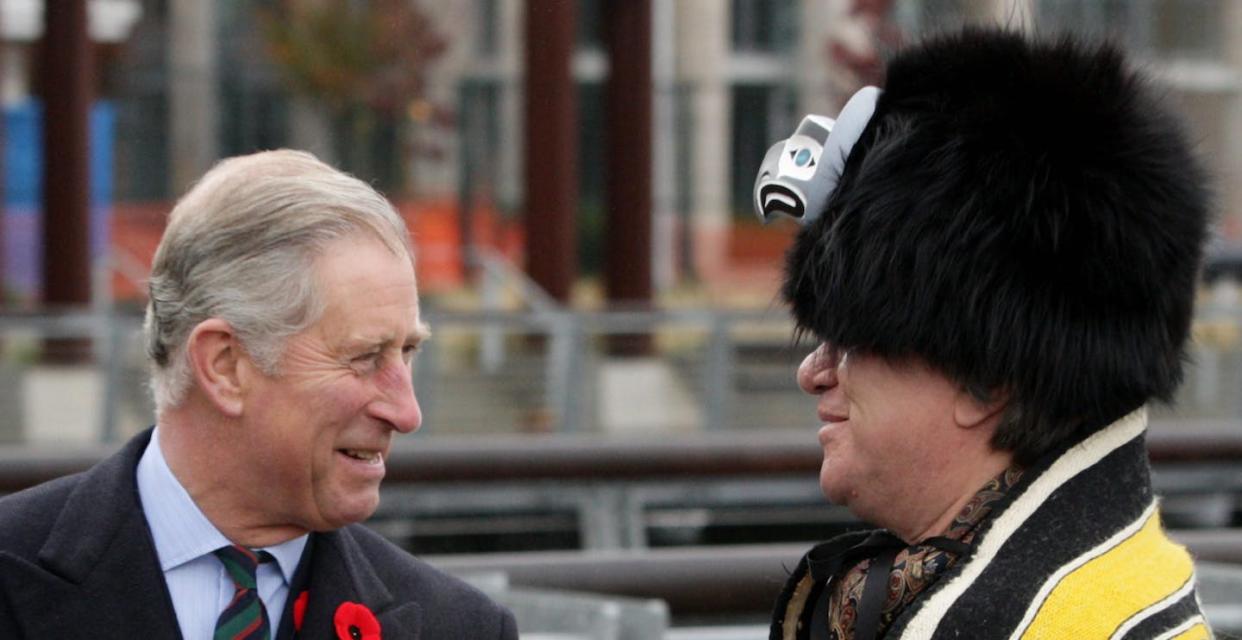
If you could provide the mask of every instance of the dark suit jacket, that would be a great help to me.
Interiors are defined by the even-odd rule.
[[[180,638],[180,632],[137,493],[135,469],[151,435],[148,431],[130,441],[120,452],[84,473],[66,477],[0,499],[0,638],[99,639]],[[361,603],[375,613],[386,639],[509,639],[518,637],[512,614],[475,589],[423,563],[359,524],[331,532],[313,534],[299,571],[308,583],[308,604],[299,640],[334,639],[333,614],[343,601]],[[291,621],[291,605],[301,589],[296,578],[283,620]],[[290,623],[283,622],[280,637],[288,637]]]

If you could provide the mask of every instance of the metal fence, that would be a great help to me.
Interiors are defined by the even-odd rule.
[[[523,638],[570,640],[758,640],[768,637],[768,613],[789,568],[807,548],[798,544],[668,550],[640,555],[593,554],[488,558],[428,558],[433,564],[468,579],[513,609]],[[1202,561],[1196,563],[1197,590],[1205,619],[1218,638],[1235,638],[1242,633],[1242,566]]]
[[[807,428],[813,421],[813,403],[794,386],[794,370],[809,346],[792,344],[792,328],[782,311],[685,310],[610,312],[527,311],[451,311],[430,306],[425,312],[435,334],[415,360],[415,383],[428,435],[467,435],[481,433],[571,433],[616,434],[725,431],[733,429]],[[115,441],[153,422],[140,336],[140,319],[132,314],[0,315],[4,356],[0,361],[0,441],[57,440],[56,424],[50,437],[33,437],[47,428],[35,423],[50,392],[51,402],[83,405],[82,419],[93,423],[93,441]],[[1186,383],[1172,408],[1155,407],[1157,417],[1242,419],[1242,354],[1237,317],[1200,322]],[[80,370],[92,378],[91,391],[35,392],[36,383],[52,384],[68,370],[39,366],[33,354],[41,337],[94,337],[98,356],[95,364]],[[654,336],[652,354],[640,357],[608,355],[607,337],[642,332]]]
[[[762,626],[680,629],[670,626],[670,613],[709,616],[732,608],[766,608],[779,581],[780,553],[796,556],[806,543],[728,546],[728,542],[778,542],[821,538],[854,522],[843,510],[825,505],[813,478],[819,454],[806,423],[813,420],[811,402],[793,387],[792,373],[803,352],[789,345],[790,326],[781,311],[568,312],[558,309],[459,311],[432,303],[424,310],[436,335],[416,361],[416,385],[427,416],[425,433],[398,440],[381,509],[371,524],[390,538],[418,552],[559,550],[558,554],[431,559],[453,570],[503,572],[514,585],[502,599],[521,613],[522,632],[560,638],[751,638]],[[1204,304],[1196,329],[1195,360],[1178,410],[1161,412],[1153,421],[1151,445],[1167,521],[1199,557],[1238,562],[1240,531],[1181,529],[1185,527],[1235,527],[1242,500],[1242,444],[1239,439],[1237,316],[1228,305]],[[20,391],[40,369],[25,359],[40,337],[92,336],[101,358],[95,369],[103,399],[99,436],[119,438],[151,421],[136,315],[96,314],[0,316],[7,381],[0,386],[19,403],[32,401]],[[11,449],[0,465],[8,473],[29,462],[52,463],[52,475],[80,469],[103,455]],[[1239,592],[1236,577],[1214,575],[1212,620],[1233,629]],[[656,348],[645,358],[608,356],[606,336],[650,332]],[[680,385],[676,401],[693,408],[683,425],[657,412],[627,421],[624,412],[664,403],[670,384]],[[662,635],[627,635],[639,619],[666,628]],[[620,418],[607,405],[612,390],[630,394],[620,404]],[[720,572],[748,568],[769,577],[730,577]],[[23,415],[6,398],[4,416]],[[551,437],[522,436],[529,432],[551,432]]]
[[[414,377],[427,435],[530,433],[630,434],[719,432],[734,429],[808,428],[813,421],[813,403],[795,387],[794,371],[811,344],[795,344],[788,312],[774,300],[759,309],[675,308],[636,310],[575,310],[558,305],[510,263],[481,249],[472,252],[478,282],[465,304],[449,297],[424,296],[423,313],[435,333],[415,360]],[[112,304],[105,285],[113,270],[135,280],[138,270],[118,263],[96,271],[97,302],[89,312],[0,313],[0,441],[117,441],[153,422],[137,309],[121,310]],[[1242,419],[1242,306],[1242,291],[1233,279],[1221,277],[1202,287],[1186,382],[1172,407],[1154,407],[1156,417]],[[88,337],[93,340],[96,364],[71,372],[38,364],[38,341],[51,337]],[[650,335],[651,351],[645,355],[611,356],[610,338],[632,334]],[[73,407],[81,408],[79,420],[64,416]],[[87,377],[74,387],[71,376]]]

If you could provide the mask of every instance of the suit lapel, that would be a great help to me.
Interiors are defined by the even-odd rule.
[[[338,607],[346,601],[365,605],[380,622],[383,637],[415,640],[419,637],[421,610],[417,603],[396,601],[355,539],[347,528],[327,533],[312,534],[313,551],[310,569],[308,606],[299,640],[336,640],[333,617]],[[297,595],[291,592],[291,599]]]
[[[38,556],[37,565],[0,553],[0,584],[31,637],[61,638],[126,639],[135,637],[180,638],[180,631],[137,492],[135,468],[150,439],[150,429],[131,440],[121,451],[85,473],[77,482]],[[332,615],[344,601],[366,605],[379,620],[384,638],[419,639],[421,609],[416,602],[397,602],[348,528],[332,532],[312,534],[309,550],[309,594],[307,610],[299,640],[336,640]],[[287,614],[300,591],[291,590]]]
[[[38,555],[37,565],[0,557],[0,570],[15,611],[25,619],[24,626],[33,631],[31,637],[77,638],[130,638],[138,634],[145,637],[180,638],[180,632],[136,491],[135,467],[150,438],[150,430],[133,439],[118,453],[85,473],[78,481]]]

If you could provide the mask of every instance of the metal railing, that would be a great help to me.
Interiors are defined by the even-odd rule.
[[[557,549],[615,550],[693,544],[740,537],[751,541],[823,538],[859,524],[844,508],[825,504],[816,482],[822,454],[807,432],[768,431],[673,437],[616,439],[579,436],[502,436],[473,440],[413,437],[393,448],[380,507],[370,525],[399,544],[425,552],[434,550]],[[1225,527],[1242,525],[1242,424],[1232,430],[1157,420],[1149,436],[1155,483],[1170,527]],[[99,445],[83,449],[47,449],[10,446],[0,447],[0,493],[14,491],[92,466],[116,447]],[[1199,541],[1214,559],[1242,561],[1242,536],[1233,533],[1219,539]]]
[[[563,590],[665,601],[674,616],[745,614],[762,618],[771,608],[787,576],[810,547],[809,543],[723,546],[604,552],[566,552],[424,557],[429,563],[453,573],[491,572],[505,574],[510,585],[530,588]],[[1236,563],[1242,556],[1233,555],[1234,563],[1210,562],[1196,547],[1196,540],[1174,532],[1174,537],[1187,546],[1197,559],[1197,568],[1205,588],[1204,601],[1235,617],[1242,608],[1242,568]],[[1234,631],[1242,631],[1242,627],[1231,626]],[[1239,618],[1229,617],[1232,624]],[[1241,532],[1233,531],[1235,539]]]
[[[381,508],[371,526],[416,551],[438,548],[430,542],[483,535],[527,542],[538,535],[556,534],[548,552],[430,558],[455,572],[503,572],[519,591],[514,607],[552,602],[566,589],[634,597],[633,606],[650,607],[651,598],[664,601],[674,614],[761,613],[808,542],[711,546],[706,532],[733,527],[762,540],[769,529],[788,529],[770,540],[810,539],[856,524],[845,510],[825,504],[814,481],[822,458],[811,432],[812,405],[793,385],[793,372],[804,351],[790,345],[791,328],[783,311],[675,310],[643,311],[572,311],[540,298],[504,264],[485,265],[484,310],[452,310],[429,301],[424,311],[436,335],[415,363],[415,383],[427,419],[424,433],[396,441]],[[1179,410],[1158,410],[1148,437],[1157,487],[1172,526],[1237,526],[1242,500],[1242,352],[1238,342],[1242,313],[1228,292],[1216,292],[1200,309],[1193,365]],[[0,446],[0,494],[87,468],[115,449],[117,440],[151,422],[138,318],[101,305],[90,312],[0,314],[0,331],[10,364],[15,345],[45,337],[93,337],[102,393],[98,443],[71,447]],[[653,389],[692,409],[685,424],[615,425],[604,404],[616,389],[610,368],[629,366],[634,359],[611,359],[603,345],[606,336],[650,332],[657,347],[638,376],[654,374],[679,393]],[[1242,529],[1180,529],[1173,533],[1202,560],[1242,563]],[[605,615],[616,603],[584,596],[576,601],[583,616]],[[516,281],[523,312],[503,309],[506,288]],[[1232,590],[1239,583],[1227,572],[1219,579]]]
[[[477,299],[467,309],[455,309],[433,296],[425,297],[423,311],[435,334],[415,361],[415,380],[428,434],[457,435],[534,432],[620,434],[804,428],[813,421],[811,403],[794,385],[794,371],[809,346],[792,344],[793,328],[786,311],[775,304],[765,309],[668,309],[585,311],[565,308],[503,258],[480,247],[470,252],[477,276]],[[22,419],[21,375],[32,362],[13,355],[14,336],[92,338],[101,390],[94,403],[95,440],[115,442],[153,421],[140,334],[141,319],[134,310],[120,311],[113,305],[106,285],[112,272],[138,279],[140,268],[131,260],[115,259],[96,268],[96,299],[90,310],[61,313],[0,313],[0,373],[10,388],[2,397],[10,423]],[[1229,279],[1206,284],[1198,308],[1187,380],[1173,409],[1157,409],[1158,415],[1199,419],[1242,420],[1242,319],[1242,289]],[[606,347],[609,337],[636,333],[653,336],[654,351],[647,358],[611,357]],[[21,430],[7,435],[0,424],[0,442],[22,439]]]
[[[386,482],[392,484],[602,481],[623,482],[651,479],[755,478],[785,476],[812,477],[822,464],[822,453],[810,431],[769,430],[765,431],[737,431],[707,435],[651,435],[643,437],[607,438],[579,435],[503,435],[479,438],[412,437],[396,441],[387,466]],[[1197,469],[1205,475],[1165,487],[1173,492],[1216,484],[1230,491],[1242,491],[1242,421],[1191,421],[1155,419],[1148,435],[1148,450],[1157,469],[1177,469],[1187,474]],[[0,445],[0,493],[10,492],[89,468],[117,449],[117,444],[50,446]]]

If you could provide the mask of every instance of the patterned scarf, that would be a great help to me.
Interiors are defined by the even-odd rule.
[[[927,544],[910,545],[899,552],[893,562],[879,624],[875,637],[882,637],[892,623],[915,598],[958,560],[958,555]],[[854,640],[858,609],[871,560],[867,558],[849,569],[838,579],[831,582],[828,603],[828,639],[833,640]],[[969,544],[973,541],[980,523],[986,519],[995,505],[1022,476],[1022,469],[1011,467],[985,484],[957,515],[943,537]]]

